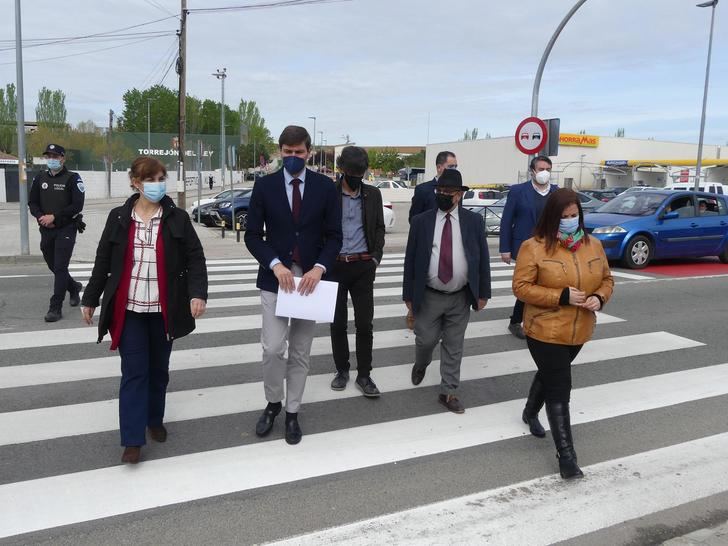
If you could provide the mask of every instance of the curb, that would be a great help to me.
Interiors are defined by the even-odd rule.
[[[42,256],[30,255],[11,255],[9,256],[0,256],[0,264],[45,264],[44,258]]]

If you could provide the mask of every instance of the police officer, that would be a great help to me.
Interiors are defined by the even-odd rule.
[[[76,238],[77,225],[82,224],[80,214],[83,208],[85,188],[80,176],[74,172],[68,171],[65,167],[65,149],[57,144],[48,144],[43,155],[47,160],[47,169],[36,176],[33,181],[29,198],[29,208],[31,213],[38,221],[41,238],[40,248],[48,267],[55,275],[54,288],[48,312],[45,316],[45,322],[54,322],[62,319],[62,306],[67,290],[69,293],[69,302],[71,306],[78,306],[80,302],[79,294],[83,286],[70,276],[68,269]]]

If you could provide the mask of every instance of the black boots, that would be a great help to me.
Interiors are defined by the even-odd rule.
[[[577,463],[577,457],[573,447],[573,442],[571,433],[569,407],[569,402],[546,402],[546,410],[552,434],[557,451],[557,455],[561,477],[564,479],[582,478],[584,475]]]
[[[528,425],[532,435],[541,438],[545,437],[545,431],[538,418],[538,414],[544,404],[543,390],[543,386],[537,373],[534,377],[525,407],[522,414],[522,419],[524,423]]]
[[[53,302],[50,303],[49,309],[44,318],[45,322],[56,322],[62,318],[62,303],[58,304]]]
[[[73,285],[72,289],[69,289],[69,305],[76,308],[80,303],[80,292],[83,287],[82,283],[73,281]]]

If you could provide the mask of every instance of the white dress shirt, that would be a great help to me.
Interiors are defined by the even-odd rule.
[[[468,283],[468,266],[462,241],[462,236],[459,221],[459,209],[457,205],[450,213],[452,237],[453,277],[448,283],[442,283],[438,276],[441,240],[446,218],[446,213],[438,209],[436,216],[431,257],[428,272],[428,286],[437,290],[447,292],[454,292],[463,288]]]

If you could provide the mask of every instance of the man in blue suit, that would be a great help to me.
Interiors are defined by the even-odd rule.
[[[248,249],[260,264],[256,286],[261,290],[262,316],[261,340],[264,390],[268,404],[256,425],[256,434],[262,437],[270,433],[276,416],[281,412],[285,381],[286,415],[285,439],[288,444],[296,444],[301,441],[302,433],[297,418],[309,369],[310,351],[316,322],[275,316],[278,288],[291,293],[295,288],[294,277],[301,277],[297,291],[305,296],[314,291],[319,281],[332,267],[342,245],[341,209],[338,192],[332,180],[325,176],[306,169],[305,163],[310,153],[311,139],[305,127],[287,126],[278,139],[284,169],[256,180],[249,204],[245,242]]]
[[[530,163],[530,172],[531,180],[524,183],[511,186],[501,218],[500,229],[500,252],[502,261],[509,264],[516,259],[520,247],[523,242],[531,237],[550,193],[558,189],[557,185],[550,184],[550,175],[552,167],[552,161],[547,156],[536,156]],[[516,300],[508,329],[512,334],[520,339],[525,339],[525,335],[522,327],[524,304],[521,300]]]
[[[469,320],[471,307],[477,311],[482,310],[491,296],[490,264],[483,217],[458,206],[463,194],[468,188],[462,185],[462,177],[458,170],[450,169],[444,171],[437,181],[436,192],[437,209],[424,212],[414,217],[410,226],[404,266],[403,299],[408,309],[414,316],[414,330],[416,337],[416,353],[411,378],[414,385],[420,384],[431,361],[434,348],[440,342],[440,371],[441,377],[439,402],[453,413],[464,413],[464,407],[456,395],[459,384],[464,337]]]
[[[457,160],[454,153],[447,151],[440,151],[436,157],[436,176],[430,181],[417,185],[414,190],[409,213],[409,223],[414,216],[428,210],[432,210],[437,208],[435,196],[436,183],[438,179],[446,169],[458,169]]]

